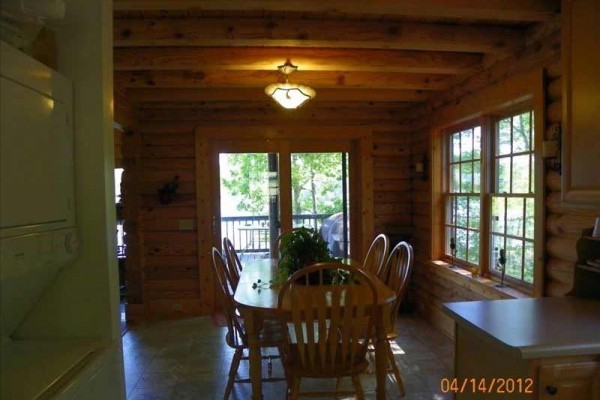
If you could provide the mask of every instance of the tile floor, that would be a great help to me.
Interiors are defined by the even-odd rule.
[[[123,338],[127,400],[203,400],[222,399],[228,371],[233,352],[224,342],[225,328],[215,327],[208,316],[172,321],[159,321],[131,326]],[[452,397],[440,392],[440,380],[444,377],[449,377],[451,372],[453,342],[426,322],[411,315],[401,315],[398,319],[398,345],[396,358],[401,369],[406,391],[405,400],[446,400]],[[285,399],[285,382],[263,383],[264,400]],[[375,384],[374,375],[365,374],[361,378],[367,399],[375,399]],[[245,400],[250,398],[250,384],[236,384],[230,399]],[[325,384],[335,385],[334,381],[325,383],[321,380],[304,380],[300,388],[321,387]],[[397,389],[388,378],[387,385],[388,399],[400,399]],[[274,375],[282,376],[281,365],[274,360]],[[239,375],[248,376],[247,362],[242,362]],[[349,378],[344,383],[350,386]]]

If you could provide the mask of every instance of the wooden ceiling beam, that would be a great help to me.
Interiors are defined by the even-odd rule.
[[[282,80],[281,74],[274,71],[116,71],[114,76],[115,87],[119,89],[137,87],[189,88],[202,87],[254,87],[261,91],[268,85]],[[329,87],[330,88],[409,89],[416,90],[442,90],[447,88],[451,75],[372,72],[303,71],[302,71],[297,71],[289,81],[295,83],[308,85],[316,89]]]
[[[543,21],[560,10],[560,0],[395,0],[373,0],[369,1],[349,0],[315,0],[311,1],[301,0],[276,1],[266,0],[113,0],[113,9],[118,11],[137,10],[175,10],[220,11],[318,12],[329,15],[342,14],[371,14],[424,18],[443,18],[474,19],[504,21]]]
[[[496,26],[439,24],[398,21],[360,21],[308,19],[259,18],[237,19],[200,18],[166,19],[114,19],[114,47],[184,46],[230,46],[303,47],[382,48],[393,49],[490,53],[510,48],[523,40],[524,30],[520,28],[512,28]]]
[[[209,109],[216,110],[225,110],[223,109],[233,110],[265,107],[273,105],[273,101],[265,95],[262,99],[250,101],[249,100],[237,101],[200,101],[192,102],[186,101],[174,102],[170,101],[160,102],[139,102],[138,106],[140,110],[155,110],[176,109],[199,110],[205,110]],[[317,101],[316,97],[314,101],[310,101],[307,107],[312,108],[352,108],[363,110],[389,108],[398,110],[405,109],[416,104],[412,102],[386,102],[364,101]]]
[[[275,105],[260,107],[239,109],[234,112],[227,108],[221,109],[186,109],[182,108],[168,109],[147,109],[142,112],[144,121],[175,121],[179,122],[198,121],[202,123],[221,122],[225,124],[245,122],[300,120],[306,121],[313,120],[321,120],[348,123],[348,121],[372,121],[399,120],[404,114],[404,109],[388,108],[375,108],[359,112],[354,108],[344,108],[340,107],[330,108],[310,107],[308,104],[296,110],[286,110]]]
[[[211,102],[234,101],[240,102],[245,101],[261,101],[267,98],[264,91],[253,88],[197,88],[193,89],[185,88],[174,89],[164,88],[130,88],[126,90],[125,96],[135,104],[155,102]],[[429,98],[430,92],[414,90],[376,89],[347,89],[321,88],[312,102],[362,101],[383,102],[424,102]]]
[[[288,59],[299,67],[299,71],[366,71],[440,73],[457,74],[474,72],[482,59],[481,55],[466,53],[436,52],[397,50],[333,49],[283,48],[177,48],[162,47],[158,48],[114,48],[114,71],[156,70],[234,70],[277,71],[277,66],[285,63]]]

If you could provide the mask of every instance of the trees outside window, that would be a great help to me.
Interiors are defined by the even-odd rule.
[[[445,253],[454,263],[467,267],[479,267],[483,273],[499,274],[499,261],[501,250],[506,254],[506,277],[519,285],[532,286],[534,277],[535,187],[534,121],[532,109],[521,110],[497,117],[488,116],[447,130],[444,139],[444,234]]]

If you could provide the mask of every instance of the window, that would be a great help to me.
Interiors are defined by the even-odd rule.
[[[491,195],[490,234],[491,247],[490,263],[492,267],[498,265],[500,252],[504,251],[506,259],[506,276],[529,284],[533,284],[534,246],[534,224],[535,216],[534,177],[533,114],[531,110],[499,119],[495,124],[493,189]]]
[[[481,191],[481,126],[473,126],[466,129],[453,132],[448,135],[447,173],[448,191],[446,198],[446,253],[452,257],[475,265],[479,264],[480,251]]]
[[[444,210],[443,214],[444,228],[444,253],[452,264],[467,267],[479,267],[484,274],[500,275],[500,254],[505,254],[505,279],[521,286],[532,287],[534,274],[535,191],[534,142],[534,122],[532,109],[522,109],[498,116],[486,116],[476,121],[449,128],[443,136],[444,146],[443,164]]]

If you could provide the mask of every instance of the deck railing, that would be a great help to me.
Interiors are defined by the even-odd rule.
[[[268,253],[270,249],[269,230],[269,216],[236,216],[232,217],[221,217],[221,233],[222,237],[227,237],[232,243],[235,249],[242,253]],[[299,214],[292,216],[293,227],[302,227],[313,228],[319,231],[324,220],[332,214]]]

